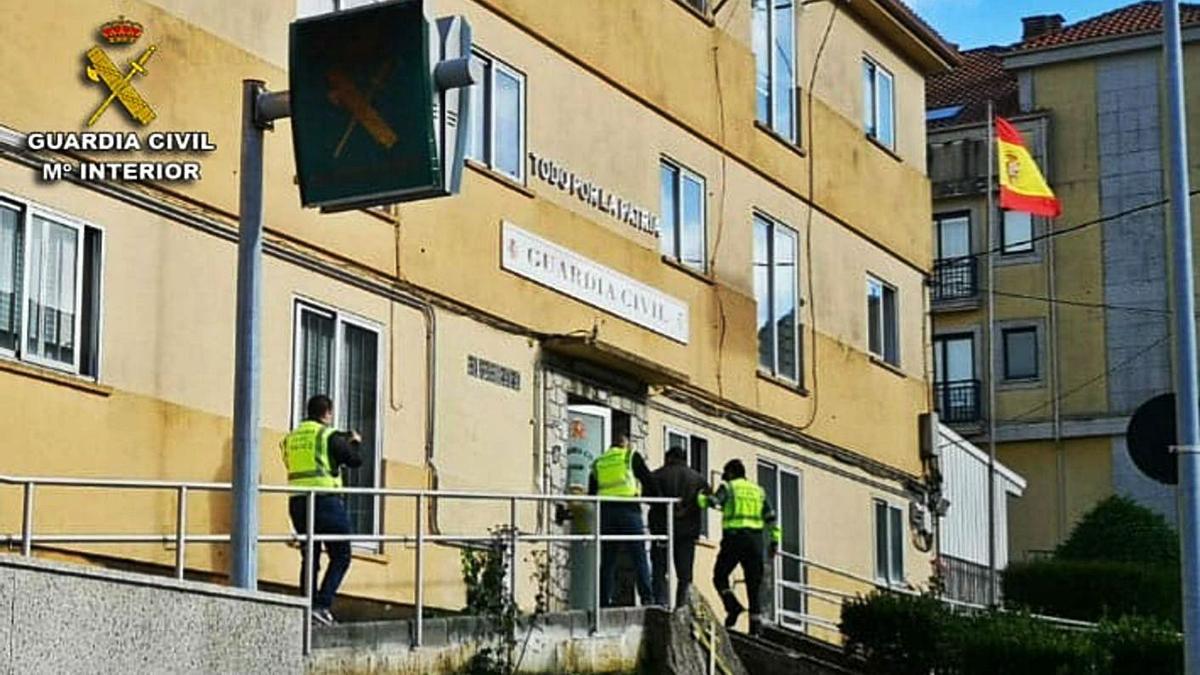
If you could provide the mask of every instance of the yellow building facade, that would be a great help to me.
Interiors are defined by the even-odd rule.
[[[285,483],[277,446],[313,392],[333,395],[339,423],[360,430],[371,455],[347,480],[353,485],[514,492],[561,492],[577,486],[570,461],[625,428],[654,468],[670,443],[686,445],[692,464],[710,474],[737,457],[767,486],[785,525],[785,550],[884,584],[923,585],[932,555],[921,515],[932,488],[921,452],[919,417],[930,410],[926,279],[931,263],[924,113],[924,76],[945,69],[955,54],[899,3],[784,3],[627,0],[529,3],[516,0],[443,0],[433,13],[467,18],[484,71],[461,194],[452,198],[332,215],[300,209],[287,120],[267,134],[262,356],[262,482]],[[287,26],[295,17],[333,11],[332,3],[268,0],[229,7],[185,1],[56,1],[19,6],[0,49],[14,76],[1,81],[0,208],[10,266],[0,389],[15,449],[0,460],[2,474],[228,481],[230,477],[241,79],[260,78],[272,89],[286,88]],[[135,86],[158,113],[150,127],[135,127],[115,105],[94,127],[106,131],[205,131],[217,149],[207,154],[159,153],[151,158],[201,162],[202,180],[190,183],[44,181],[41,166],[66,155],[27,148],[24,134],[80,130],[105,93],[83,76],[83,52],[99,42],[121,66],[151,42],[159,48]],[[48,489],[37,492],[37,532],[171,531],[176,496]],[[342,594],[392,603],[412,603],[412,548],[392,544],[358,550]],[[508,521],[508,507],[439,500],[428,512],[430,533],[478,533]],[[413,503],[355,497],[350,510],[357,532],[412,533]],[[428,554],[425,602],[453,610],[463,605],[457,549],[446,546]],[[164,565],[175,559],[170,546],[59,547],[56,554]],[[225,533],[231,513],[225,496],[191,495],[188,530]],[[259,565],[263,582],[294,583],[298,555],[282,545],[262,544]],[[193,545],[186,553],[190,573],[223,575],[229,566],[225,546]],[[136,46],[104,45],[96,29],[119,15],[138,21],[146,33]],[[708,594],[720,523],[714,512],[696,564],[697,584]],[[290,530],[282,496],[260,498],[263,532]],[[548,508],[520,510],[521,530],[565,531]],[[0,522],[19,530],[20,491],[0,491]],[[570,552],[555,552],[559,581],[569,578]],[[811,611],[835,620],[837,609],[813,604]],[[799,582],[799,562],[780,573]]]
[[[1068,25],[1057,15],[1025,18],[1025,38],[1018,44],[967,51],[957,72],[930,83],[930,170],[934,196],[935,271],[932,279],[936,404],[946,421],[984,448],[988,444],[989,414],[994,416],[998,459],[1029,480],[1025,495],[1009,508],[1010,555],[1017,561],[1051,554],[1086,512],[1112,493],[1128,496],[1176,521],[1174,490],[1144,477],[1130,460],[1124,435],[1131,415],[1141,403],[1172,389],[1168,219],[1166,213],[1166,158],[1159,5],[1138,3]],[[1022,132],[1062,204],[1063,216],[1053,221],[995,211],[988,236],[986,101],[990,98],[997,114],[1010,118]],[[995,269],[994,329],[988,333],[987,265]],[[1185,47],[1187,73],[1192,73],[1200,55],[1189,32]],[[1188,88],[1189,116],[1200,108],[1200,94]],[[989,384],[988,354],[993,354],[994,389]],[[1197,180],[1197,160],[1192,157],[1192,181]]]

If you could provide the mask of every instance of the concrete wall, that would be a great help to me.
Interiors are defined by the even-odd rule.
[[[7,673],[95,673],[102,672],[210,673],[225,672],[298,673],[303,669],[302,649],[304,609],[302,600],[268,594],[243,592],[209,585],[0,555],[0,671]]]

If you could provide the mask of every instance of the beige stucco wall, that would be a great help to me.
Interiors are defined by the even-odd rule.
[[[658,210],[658,159],[665,154],[704,174],[707,181],[709,254],[714,278],[700,279],[662,262],[656,241],[536,180],[516,187],[472,167],[459,197],[397,208],[391,217],[354,212],[329,216],[299,209],[288,122],[280,121],[266,139],[266,223],[270,240],[346,274],[424,291],[456,309],[436,309],[435,454],[438,487],[523,492],[538,488],[536,344],[526,335],[595,330],[599,340],[684,375],[690,389],[757,413],[919,481],[917,419],[928,407],[923,275],[930,261],[920,74],[847,14],[839,18],[822,64],[803,153],[753,125],[753,59],[746,41],[746,11],[716,29],[667,1],[613,0],[592,3],[588,21],[571,20],[571,3],[445,0],[437,11],[468,15],[479,44],[527,74],[529,150],[562,162],[622,196]],[[235,244],[78,186],[40,183],[29,169],[0,161],[0,190],[104,228],[102,369],[98,383],[67,380],[19,365],[0,363],[0,397],[22,420],[9,442],[46,452],[9,453],[0,462],[1,472],[227,481],[230,470]],[[158,111],[155,130],[206,130],[219,149],[201,157],[205,177],[198,184],[172,187],[181,197],[137,189],[219,223],[228,238],[237,204],[240,80],[252,76],[285,87],[281,48],[293,0],[271,0],[249,9],[175,2],[53,0],[16,6],[0,50],[13,75],[0,81],[0,122],[16,131],[77,130],[103,94],[79,75],[97,26],[121,13],[139,20],[160,48],[137,87]],[[387,487],[426,487],[434,481],[426,461],[426,318],[408,306],[268,255],[264,268],[262,480],[284,482],[276,445],[292,421],[294,306],[299,297],[351,314],[381,331],[380,444]],[[504,219],[688,303],[693,331],[685,346],[500,270],[500,224]],[[751,262],[753,210],[760,209],[799,231],[806,392],[758,377]],[[830,563],[869,573],[871,493],[861,468],[827,471],[805,470],[806,537]],[[104,498],[88,493],[39,496],[38,530],[170,529],[175,509],[171,496]],[[858,75],[863,51],[885,62],[897,76],[898,159],[862,137]],[[866,354],[866,274],[876,274],[900,289],[900,368],[873,363]],[[359,556],[345,592],[397,600],[411,599],[411,550],[388,544],[381,554]],[[430,604],[461,604],[456,551],[431,554]],[[466,358],[473,353],[519,371],[524,385],[515,393],[466,376]],[[505,510],[441,503],[441,527],[484,528],[507,519]],[[192,532],[225,531],[230,516],[226,500],[197,495],[188,504]],[[297,556],[277,545],[263,545],[260,566],[265,579],[292,582]],[[714,444],[711,463],[776,451],[731,438]],[[228,565],[223,548],[191,546],[188,565],[221,574]],[[263,497],[263,531],[284,532],[289,528],[282,498]],[[412,503],[395,500],[385,507],[384,526],[402,531],[415,519]],[[122,548],[119,554],[169,564],[174,551],[158,545]],[[0,490],[0,524],[13,531],[19,496]],[[811,37],[825,9],[802,12],[800,34]],[[115,109],[102,117],[97,129],[130,129]],[[912,579],[923,579],[919,554],[908,557]],[[475,319],[513,323],[503,331]],[[118,62],[137,51],[112,49]],[[833,75],[852,72],[852,88]]]

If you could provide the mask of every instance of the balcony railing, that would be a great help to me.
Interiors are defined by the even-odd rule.
[[[963,257],[935,261],[932,279],[932,298],[934,303],[970,299],[975,298],[979,292],[978,283],[978,266],[976,257]]]
[[[943,382],[934,384],[935,398],[935,405],[940,418],[943,422],[960,424],[978,422],[981,418],[981,410],[980,399],[981,383],[977,380],[963,380],[959,381]]]

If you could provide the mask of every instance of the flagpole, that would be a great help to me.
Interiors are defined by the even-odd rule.
[[[987,132],[988,162],[986,234],[985,256],[987,268],[987,304],[988,424],[988,442],[989,446],[988,463],[988,605],[997,605],[997,579],[995,466],[996,462],[995,342],[995,326],[994,289],[995,273],[993,261],[997,238],[994,221],[995,205],[994,199],[996,159],[995,126],[993,102],[989,100],[987,106]]]

